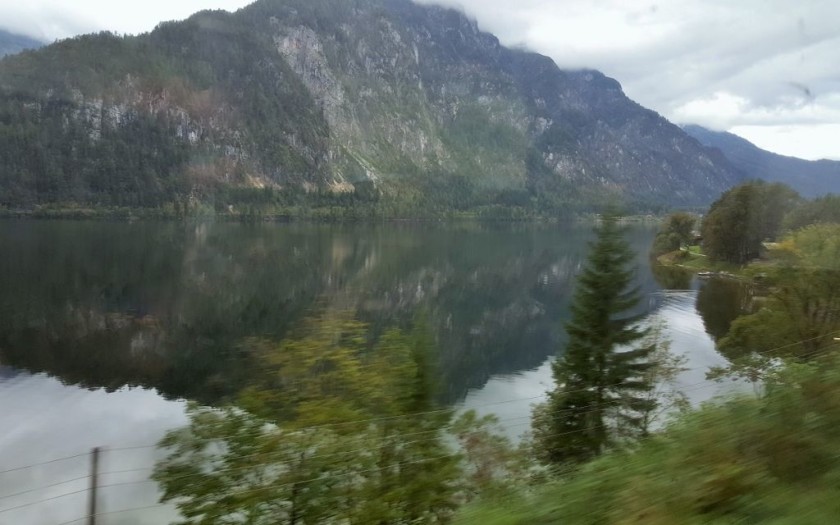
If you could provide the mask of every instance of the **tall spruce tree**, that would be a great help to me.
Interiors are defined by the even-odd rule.
[[[651,366],[649,359],[655,345],[636,346],[648,332],[637,325],[638,317],[628,314],[641,301],[638,288],[631,288],[634,272],[632,265],[633,253],[626,242],[617,216],[609,214],[596,229],[598,239],[592,244],[586,266],[578,281],[572,308],[572,317],[565,327],[569,338],[563,354],[554,362],[553,371],[556,387],[550,392],[547,403],[534,412],[534,439],[538,454],[546,462],[556,464],[585,461],[601,453],[617,436],[619,428],[625,436],[628,428],[636,428],[642,433],[642,414],[650,410],[655,402],[645,395],[653,387],[645,379],[645,373]]]

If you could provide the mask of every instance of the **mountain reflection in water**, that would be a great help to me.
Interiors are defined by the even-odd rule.
[[[306,316],[350,310],[377,333],[390,326],[408,326],[420,310],[426,312],[438,342],[444,401],[460,400],[469,389],[482,386],[490,376],[536,367],[560,345],[575,277],[585,256],[591,228],[550,225],[497,226],[477,224],[348,226],[145,223],[132,224],[112,223],[4,221],[0,223],[0,244],[8,248],[0,263],[0,355],[3,364],[32,372],[46,372],[69,384],[114,390],[127,386],[153,387],[167,397],[192,399],[211,405],[232,399],[248,382],[255,364],[241,343],[252,337],[282,339]],[[650,229],[634,228],[629,236],[640,256],[639,284],[646,293],[659,289],[644,258],[653,233]]]

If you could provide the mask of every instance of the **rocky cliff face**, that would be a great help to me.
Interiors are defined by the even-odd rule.
[[[0,112],[9,124],[6,142],[0,135],[0,157],[6,152],[7,168],[0,168],[0,204],[54,200],[113,202],[114,193],[136,195],[122,204],[159,205],[176,194],[219,199],[221,187],[320,190],[336,193],[372,193],[411,209],[501,206],[560,208],[586,202],[595,204],[621,196],[638,206],[705,204],[739,180],[740,175],[719,152],[706,148],[655,113],[628,100],[617,82],[595,71],[562,71],[547,57],[502,47],[496,38],[479,30],[475,22],[452,10],[416,5],[408,0],[262,0],[236,13],[202,12],[184,22],[166,24],[136,39],[101,35],[61,42],[31,56],[10,58],[0,64]],[[13,153],[16,143],[40,160],[26,163]],[[87,151],[84,159],[66,151]],[[126,155],[135,161],[121,167]],[[34,127],[45,131],[26,135]]]

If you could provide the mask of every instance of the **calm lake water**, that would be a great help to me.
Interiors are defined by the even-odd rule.
[[[242,352],[240,343],[250,337],[282,338],[307,316],[351,311],[375,330],[410,324],[420,310],[425,312],[440,347],[441,402],[497,415],[511,437],[528,430],[530,408],[551,386],[550,359],[564,342],[563,321],[567,319],[575,278],[586,257],[589,226],[453,224],[354,226],[66,222],[0,221],[0,412],[4,420],[0,441],[0,524],[82,523],[86,512],[90,448],[102,445],[100,506],[101,524],[158,524],[175,517],[170,507],[156,507],[158,491],[148,478],[156,457],[155,443],[165,431],[185,423],[185,399],[211,405],[224,403],[246,386],[254,363]],[[673,350],[689,359],[678,384],[696,404],[717,394],[720,387],[703,380],[707,367],[726,363],[715,350],[713,338],[724,334],[743,299],[730,284],[712,283],[703,286],[682,274],[654,274],[645,257],[655,232],[650,227],[632,227],[628,239],[639,254],[637,283],[645,297],[639,312],[665,321]]]

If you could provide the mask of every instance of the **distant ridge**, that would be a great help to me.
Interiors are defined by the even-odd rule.
[[[6,55],[15,54],[27,49],[35,49],[44,45],[44,43],[26,36],[13,33],[0,29],[0,58]]]
[[[749,178],[785,183],[806,197],[815,197],[829,193],[840,194],[840,161],[824,160],[812,161],[781,155],[761,149],[745,139],[727,132],[718,132],[696,125],[685,125],[682,129],[706,146],[718,149],[739,169]]]

